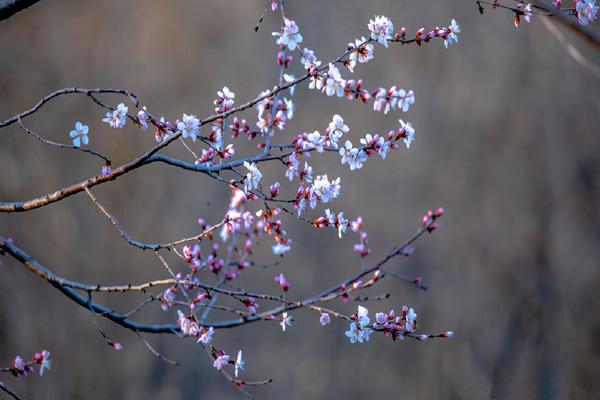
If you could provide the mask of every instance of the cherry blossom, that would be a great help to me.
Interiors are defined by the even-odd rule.
[[[122,128],[125,126],[128,109],[124,104],[125,103],[120,103],[115,110],[111,112],[107,112],[106,117],[101,121],[108,123],[111,128]]]
[[[247,174],[244,182],[245,192],[247,194],[251,192],[251,190],[259,188],[259,184],[262,177],[262,175],[255,163],[248,163],[246,160],[244,163],[244,167],[250,171]]]
[[[80,147],[82,143],[86,146],[89,142],[88,134],[89,130],[89,126],[85,125],[78,121],[75,125],[75,129],[70,132],[70,136],[73,140],[72,141],[74,146]]]
[[[222,90],[217,91],[218,99],[214,102],[217,107],[214,112],[221,113],[230,110],[234,106],[235,93],[230,91],[228,87],[224,86]]]
[[[336,149],[340,148],[339,147],[339,141],[345,133],[349,132],[349,128],[344,122],[343,118],[337,114],[335,114],[332,120],[329,124],[326,133],[326,137],[325,144],[329,147]]]
[[[364,307],[359,305],[358,308],[357,318],[358,322],[361,327],[365,327],[369,325],[370,321],[369,317],[368,316],[368,309]]]
[[[388,46],[387,41],[392,39],[393,31],[393,24],[387,17],[383,16],[376,16],[374,20],[370,20],[368,27],[371,32],[371,39],[375,40],[387,48]]]
[[[103,165],[101,169],[101,176],[106,176],[111,174],[112,172],[111,165],[107,163]]]
[[[148,123],[150,119],[147,111],[147,107],[143,105],[142,110],[138,111],[137,117],[137,121],[143,131],[148,129]]]
[[[272,35],[278,37],[276,43],[281,46],[287,46],[290,51],[296,50],[297,45],[303,41],[302,35],[299,33],[299,29],[295,22],[295,21],[285,18],[284,21],[283,33],[273,32]]]
[[[355,39],[355,43],[349,43],[347,48],[352,49],[348,59],[347,66],[352,73],[357,63],[366,63],[374,58],[374,46],[367,41],[363,36],[359,39]]]
[[[40,353],[36,353],[33,358],[33,361],[39,364],[40,366],[39,373],[42,377],[45,369],[50,369],[51,367],[50,353],[48,351],[44,350]]]
[[[322,89],[326,92],[327,96],[333,96],[334,94],[338,97],[344,97],[344,88],[346,81],[342,78],[339,69],[331,63],[329,65],[329,69],[326,81],[326,86]]]
[[[277,255],[281,255],[280,256],[291,250],[291,246],[288,244],[277,243],[272,246],[272,250],[273,254]]]
[[[317,68],[321,65],[321,61],[318,61],[315,55],[314,51],[310,50],[311,49],[304,48],[302,52],[301,62],[305,69],[309,70]]]
[[[203,329],[199,335],[198,334],[198,338],[197,342],[199,342],[205,344],[205,345],[210,343],[213,339],[214,332],[214,328],[212,327],[207,328],[209,329]]]
[[[228,364],[230,356],[225,353],[226,352],[221,351],[217,353],[217,356],[213,364],[214,367],[218,370],[220,370]]]
[[[401,127],[400,131],[400,135],[404,138],[403,140],[407,148],[408,149],[414,140],[415,135],[415,131],[410,122],[406,122],[406,124],[402,119],[398,119]]]
[[[184,138],[190,137],[193,141],[197,140],[200,127],[200,120],[194,115],[188,115],[184,113],[183,116],[182,121],[178,121],[176,125],[178,130],[182,133],[181,137]]]
[[[239,350],[237,356],[235,363],[235,376],[238,377],[239,371],[244,369],[244,362],[242,358],[242,350]]]
[[[361,149],[354,148],[350,140],[346,140],[344,147],[339,148],[339,153],[341,157],[341,165],[348,164],[351,170],[359,169],[362,168],[363,164],[367,159],[367,154]]]
[[[351,343],[362,343],[369,340],[369,336],[372,332],[371,328],[363,328],[358,325],[354,322],[352,322],[348,331],[345,332],[345,335],[350,339]]]
[[[280,323],[281,328],[282,326],[282,331],[285,332],[286,330],[286,326],[292,326],[293,322],[293,319],[291,315],[288,315],[287,311],[282,314],[282,317]]]
[[[347,229],[349,223],[347,219],[346,220],[342,211],[337,216],[328,209],[325,210],[327,220],[330,225],[335,227],[338,231],[339,238],[342,239],[342,233],[345,233]]]
[[[591,22],[595,21],[597,12],[599,8],[596,4],[596,0],[577,0],[575,4],[575,8],[577,15],[578,20],[581,25],[587,25]]]
[[[283,291],[287,291],[289,288],[289,283],[286,279],[283,273],[281,273],[277,276],[276,276],[274,280],[278,283]]]
[[[26,376],[30,373],[34,371],[32,367],[28,365],[25,362],[21,357],[17,355],[14,360],[11,366],[10,372],[16,377],[21,376]]]
[[[458,41],[458,37],[456,34],[461,32],[461,27],[457,23],[455,19],[452,19],[451,24],[449,28],[449,33],[447,33],[447,38],[444,40],[444,44],[447,49],[449,45],[459,42]]]
[[[330,324],[331,320],[331,319],[328,313],[322,313],[319,320],[322,327],[323,326]]]
[[[314,210],[318,202],[327,203],[332,199],[334,199],[338,197],[340,193],[340,179],[339,177],[334,180],[330,182],[326,174],[317,176],[309,190],[309,201],[311,206]]]
[[[270,194],[272,198],[273,198],[277,197],[280,191],[280,186],[281,186],[279,182],[275,182],[274,184],[270,186]]]

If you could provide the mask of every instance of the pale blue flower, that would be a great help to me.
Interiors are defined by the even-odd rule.
[[[72,141],[74,146],[79,147],[83,144],[83,145],[87,145],[89,142],[88,134],[89,130],[89,126],[85,125],[78,121],[75,125],[75,129],[70,132],[70,136],[73,140]]]

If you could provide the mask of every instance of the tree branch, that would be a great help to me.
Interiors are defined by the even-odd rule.
[[[27,8],[40,1],[41,0],[0,0],[0,21],[10,18],[13,15]]]

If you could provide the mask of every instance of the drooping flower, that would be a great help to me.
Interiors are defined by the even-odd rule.
[[[461,32],[461,27],[457,23],[455,19],[452,19],[451,24],[449,28],[449,33],[447,37],[448,38],[444,40],[444,44],[447,49],[449,45],[459,42],[458,41],[458,37],[456,34]]]
[[[346,82],[341,76],[339,69],[334,65],[330,63],[326,82],[326,86],[322,89],[326,92],[327,96],[337,95],[337,97],[344,97],[344,89]]]
[[[128,109],[124,104],[125,103],[120,103],[115,110],[111,112],[107,112],[106,117],[102,121],[107,123],[113,128],[122,128],[126,124],[126,120]]]
[[[280,326],[282,327],[282,331],[285,332],[286,328],[286,326],[292,326],[293,320],[292,316],[290,314],[289,316],[287,312],[285,312],[282,314],[282,318],[280,322]]]
[[[239,370],[243,370],[244,368],[244,362],[242,358],[242,350],[239,350],[235,364],[235,376],[238,377]]]
[[[272,252],[276,255],[280,255],[280,256],[291,250],[291,246],[288,244],[283,244],[278,242],[272,246]],[[288,243],[290,242],[288,239]]]
[[[254,189],[258,189],[259,185],[262,175],[255,163],[249,163],[245,160],[244,165],[249,171],[246,176],[246,178],[244,182],[246,195],[248,194]]]
[[[387,40],[392,39],[393,31],[393,24],[387,17],[383,16],[376,16],[374,20],[370,20],[368,27],[371,32],[371,39],[375,40],[387,48],[388,46]]]
[[[295,21],[285,18],[284,23],[283,32],[273,32],[272,35],[278,37],[276,43],[281,46],[287,46],[289,50],[294,51],[297,45],[303,41],[302,35],[299,33],[299,29],[295,22]]]
[[[402,119],[398,119],[401,126],[400,133],[401,137],[405,138],[403,140],[407,148],[410,148],[410,146],[414,141],[415,135],[415,131],[410,122],[406,122],[406,124]]]
[[[322,313],[319,320],[322,327],[323,326],[328,325],[331,321],[331,319],[328,313]]]
[[[86,146],[89,142],[88,133],[90,128],[86,125],[83,125],[81,122],[77,121],[75,125],[75,129],[70,132],[70,136],[73,140],[72,141],[74,146],[80,147],[82,143]]]
[[[197,343],[198,342],[200,342],[204,344],[208,344],[212,341],[214,333],[214,329],[215,328],[211,327],[207,329],[203,329],[198,337]]]
[[[339,141],[343,135],[349,131],[349,127],[345,124],[343,118],[337,114],[335,114],[332,120],[329,124],[326,133],[326,137],[325,144],[330,147],[337,149],[339,148]]]
[[[278,283],[283,291],[287,291],[289,288],[289,283],[286,279],[283,273],[281,273],[277,276],[276,276],[274,280]]]
[[[33,358],[33,361],[39,364],[40,366],[39,374],[42,376],[44,372],[44,370],[52,368],[51,367],[50,352],[44,350],[40,353],[36,353]]]
[[[213,365],[216,369],[220,370],[228,364],[230,356],[223,352],[224,351],[219,351],[218,355],[213,364]]]
[[[147,111],[147,107],[143,105],[142,110],[140,110],[137,115],[139,125],[142,130],[147,130],[148,128],[148,123],[150,119],[148,114]]]

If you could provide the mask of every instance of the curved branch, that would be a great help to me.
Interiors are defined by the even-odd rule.
[[[0,21],[10,18],[13,15],[31,6],[40,1],[41,0],[0,0]]]
[[[101,88],[97,88],[93,89],[72,87],[73,88],[64,88],[51,93],[43,98],[35,105],[31,108],[0,123],[0,128],[10,125],[27,116],[36,112],[48,102],[56,97],[63,95],[76,93],[80,94],[84,94],[95,100],[93,94],[111,93],[116,94],[121,94],[129,97],[136,107],[138,106],[139,102],[135,94],[125,89]],[[0,0],[1,5],[2,0]]]

